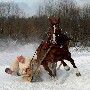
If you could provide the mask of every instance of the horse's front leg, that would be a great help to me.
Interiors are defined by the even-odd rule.
[[[63,65],[65,70],[68,71],[70,70],[70,67],[65,63],[63,59],[60,59],[60,60]]]
[[[77,76],[81,76],[80,71],[79,73],[78,69],[75,64],[73,59],[71,57],[71,53],[68,53],[67,60],[69,60],[73,66],[74,68],[74,70]]]
[[[77,76],[81,76],[80,71],[79,73],[78,69],[75,64],[73,59],[71,58],[69,59],[74,68],[74,70]]]

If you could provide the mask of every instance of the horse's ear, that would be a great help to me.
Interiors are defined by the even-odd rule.
[[[50,18],[49,20],[50,24],[52,24],[52,20]]]

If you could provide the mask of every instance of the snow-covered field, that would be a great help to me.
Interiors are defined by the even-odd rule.
[[[42,74],[43,72],[42,77],[43,81],[41,82],[36,82],[30,83],[22,82],[22,80],[20,76],[19,77],[17,76],[11,76],[5,73],[5,68],[8,67],[17,56],[23,54],[21,55],[28,56],[33,56],[34,53],[36,49],[37,45],[37,44],[32,43],[34,44],[20,45],[18,43],[18,45],[14,42],[13,42],[8,45],[4,44],[6,45],[1,44],[1,43],[0,41],[0,45],[3,45],[0,48],[0,90],[90,90],[90,52],[85,51],[79,52],[80,51],[76,52],[74,49],[70,49],[70,50],[72,54],[72,56],[75,61],[76,65],[78,68],[81,74],[81,76],[79,77],[76,76],[73,69],[72,64],[71,66],[70,62],[66,61],[66,62],[70,67],[70,71],[65,71],[64,67],[62,65],[61,68],[58,72],[57,75],[57,79],[53,80],[50,78],[46,71],[42,68]],[[59,61],[58,64],[60,63]]]

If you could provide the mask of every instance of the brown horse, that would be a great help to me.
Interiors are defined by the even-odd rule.
[[[50,29],[50,33],[47,35],[48,39],[43,41],[40,45],[37,50],[37,61],[41,66],[42,64],[44,68],[47,72],[48,70],[49,75],[55,77],[56,75],[56,69],[54,69],[54,71],[53,73],[52,70],[49,68],[48,63],[53,63],[54,68],[56,67],[57,62],[60,61],[61,61],[61,62],[67,71],[68,70],[71,68],[63,61],[66,60],[70,61],[74,68],[76,75],[79,76],[81,75],[79,71],[78,70],[78,69],[75,64],[73,59],[71,57],[71,53],[70,53],[68,48],[70,40],[70,38],[69,38],[65,35],[61,33],[60,27],[59,22],[60,24],[60,19],[58,18],[54,18],[49,20],[51,25]]]

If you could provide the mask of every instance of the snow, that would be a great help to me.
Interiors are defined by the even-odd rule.
[[[5,45],[5,48],[3,47],[2,46],[3,50],[0,50],[0,90],[90,90],[90,59],[89,61],[90,57],[90,52],[84,51],[85,50],[81,51],[77,51],[77,53],[74,49],[70,49],[70,50],[72,54],[72,56],[75,61],[76,65],[78,68],[81,74],[81,76],[79,77],[76,76],[72,66],[70,63],[71,62],[65,61],[70,67],[70,71],[65,71],[64,67],[62,65],[59,71],[57,73],[57,79],[56,77],[53,81],[47,73],[43,68],[42,66],[42,76],[41,76],[43,80],[42,82],[23,82],[21,76],[12,76],[5,73],[5,68],[8,67],[17,56],[23,54],[21,55],[28,56],[33,56],[34,53],[36,49],[38,44],[31,43],[33,44],[19,45],[15,44],[14,46],[12,45],[7,46],[7,48]],[[60,63],[59,61],[58,64]]]

